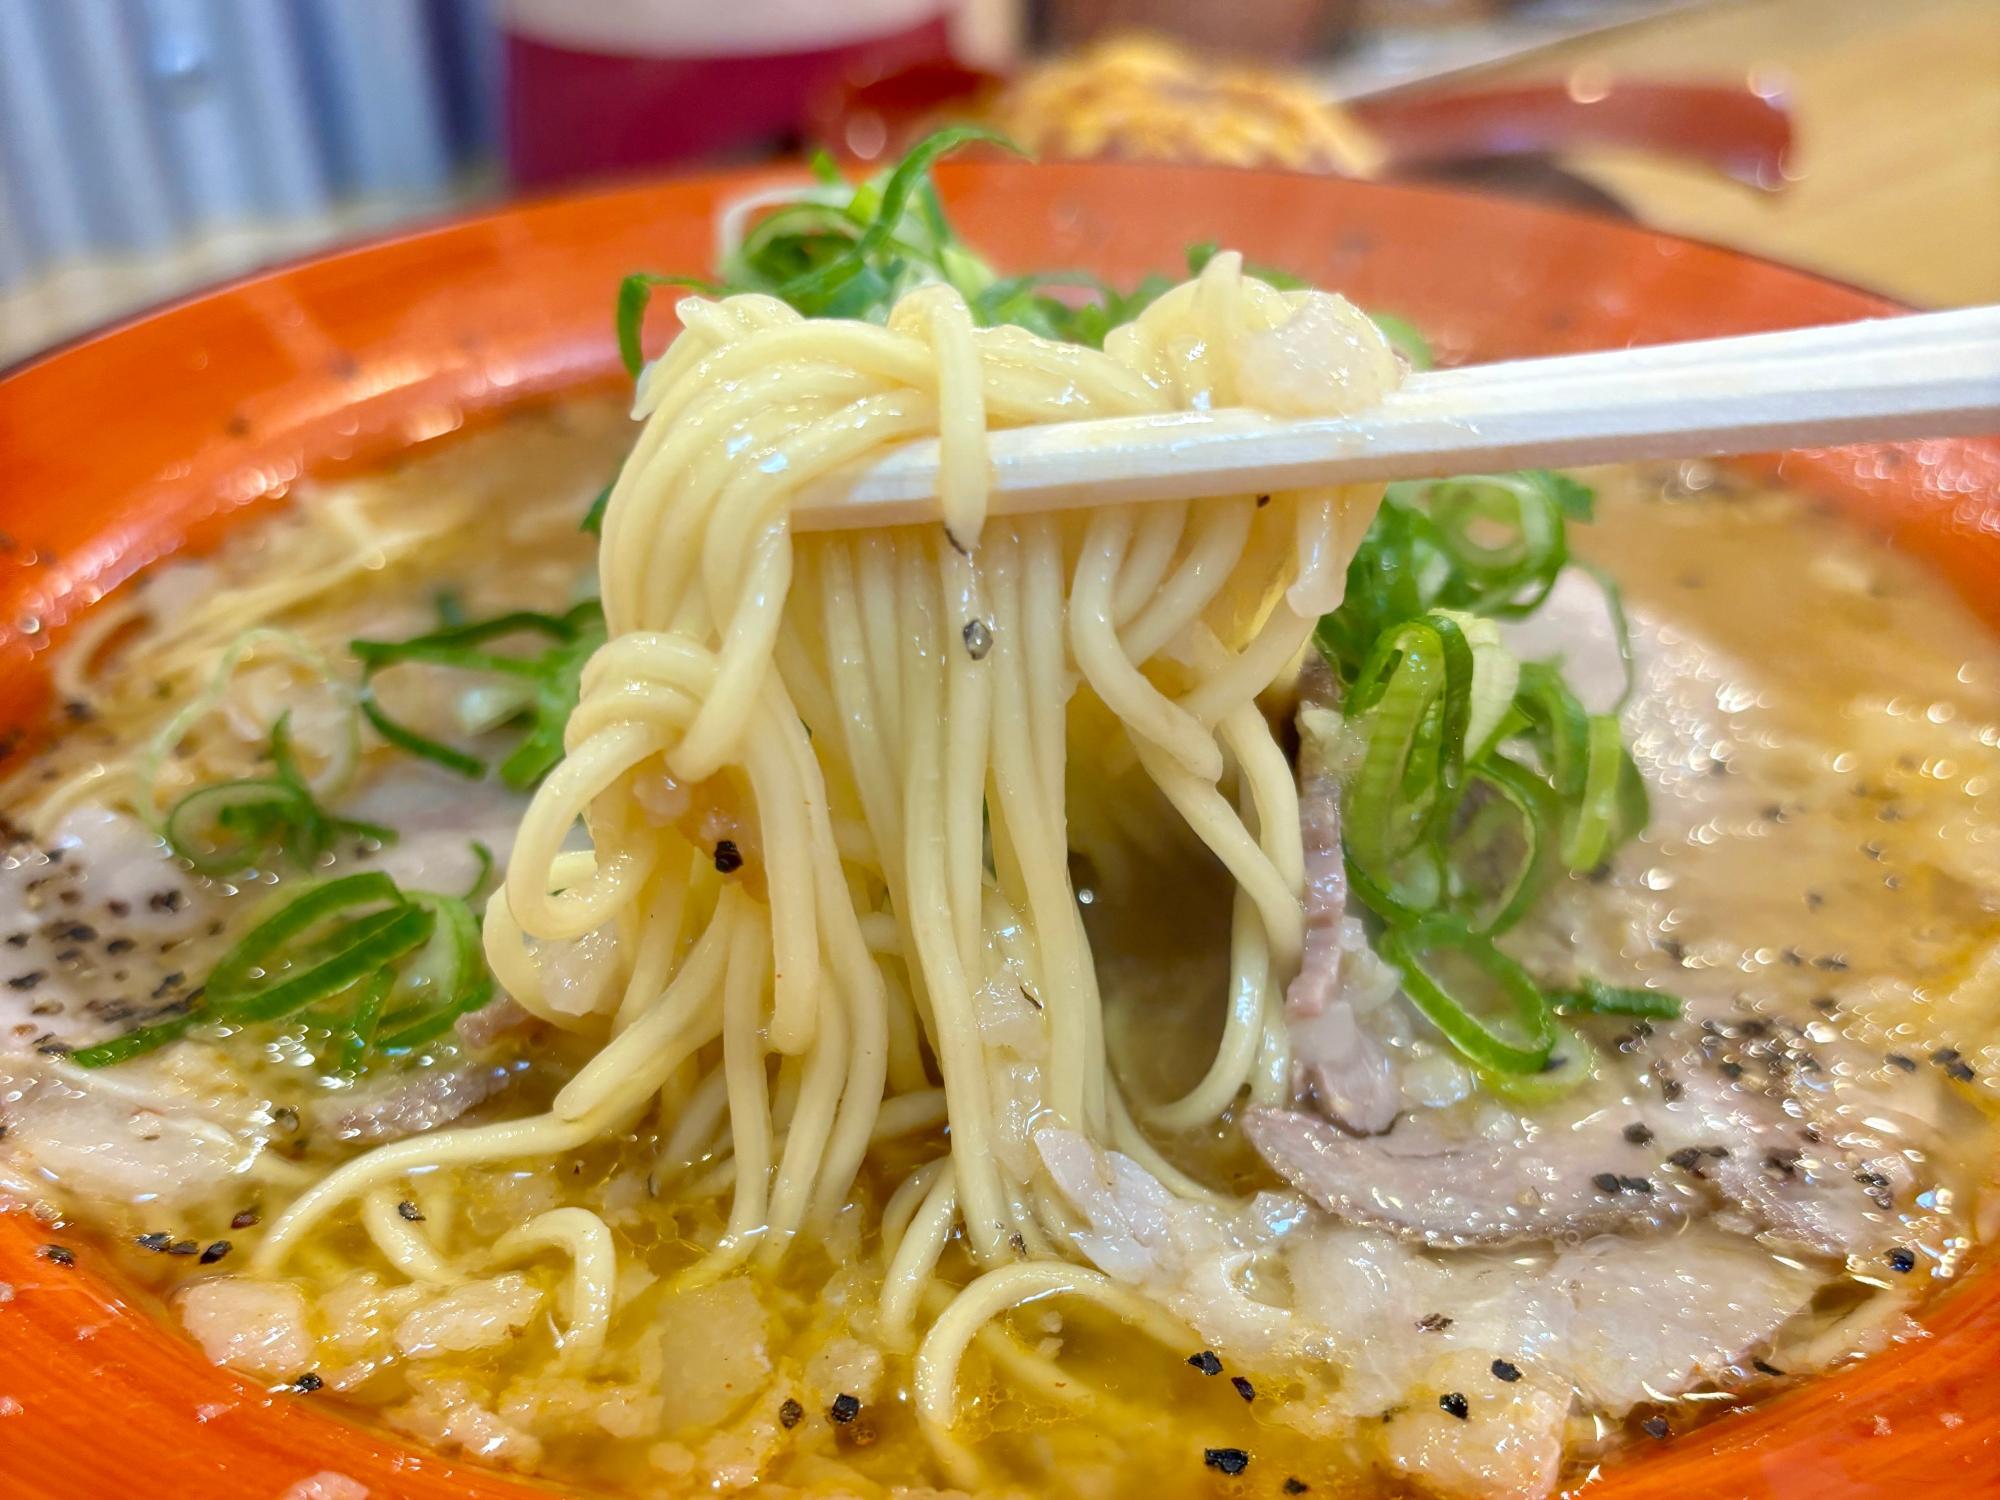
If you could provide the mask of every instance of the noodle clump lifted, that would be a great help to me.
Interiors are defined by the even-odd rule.
[[[1274,291],[1226,253],[1094,349],[1056,344],[1014,327],[977,328],[956,291],[931,285],[904,297],[884,325],[810,319],[760,294],[680,302],[681,336],[641,380],[636,412],[647,423],[605,513],[600,575],[609,639],[587,666],[563,761],[539,788],[484,926],[487,956],[504,989],[542,1019],[601,1041],[601,1049],[537,1119],[439,1133],[381,1148],[336,1171],[296,1201],[258,1252],[270,1269],[327,1213],[420,1167],[559,1152],[623,1131],[656,1110],[665,1163],[721,1162],[707,1187],[731,1195],[727,1231],[689,1279],[778,1260],[797,1239],[825,1233],[874,1145],[949,1121],[949,1156],[917,1168],[889,1198],[882,1221],[884,1337],[916,1344],[919,1414],[948,1458],[956,1360],[987,1318],[1030,1297],[1077,1292],[1171,1337],[1172,1320],[1080,1263],[1075,1220],[1034,1141],[1051,1129],[1130,1156],[1181,1197],[1213,1196],[1163,1158],[1136,1125],[1109,1065],[1096,976],[1069,869],[1072,849],[1106,872],[1193,835],[1234,879],[1227,1021],[1208,1075],[1151,1123],[1179,1130],[1214,1120],[1246,1090],[1262,1103],[1291,1096],[1281,998],[1301,954],[1303,855],[1293,775],[1257,698],[1293,665],[1319,616],[1334,607],[1375,493],[1326,490],[987,519],[987,431],[1024,424],[1272,402],[1331,414],[1370,405],[1395,384],[1398,361],[1363,314],[1329,293]],[[944,525],[793,537],[787,503],[800,487],[897,441],[936,436]],[[586,1210],[521,1232],[576,1256],[572,1324],[602,1342],[609,1235]],[[612,977],[586,1014],[552,1004],[543,976],[555,953],[585,956]],[[950,1301],[935,1273],[955,1229],[980,1275]]]

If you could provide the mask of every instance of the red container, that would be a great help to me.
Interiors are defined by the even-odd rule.
[[[675,0],[508,0],[503,13],[506,67],[505,149],[516,182],[533,187],[652,166],[765,151],[798,138],[811,100],[844,81],[949,57],[946,17],[953,0],[739,0],[733,4]]]

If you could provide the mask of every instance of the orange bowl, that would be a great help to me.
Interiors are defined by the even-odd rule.
[[[527,399],[618,378],[611,314],[616,281],[629,269],[701,270],[710,262],[715,208],[755,179],[738,175],[659,183],[520,206],[262,274],[85,339],[0,378],[0,731],[32,725],[47,693],[40,655],[67,623],[149,561],[214,539],[229,521],[279,497],[299,476],[374,462]],[[1447,362],[1612,347],[1852,319],[1896,311],[1884,300],[1783,267],[1626,225],[1439,191],[1207,168],[979,163],[943,167],[939,184],[964,231],[1008,269],[1079,265],[1120,281],[1179,266],[1187,242],[1216,239],[1418,323]],[[427,1454],[211,1366],[80,1253],[69,1267],[37,1254],[62,1231],[17,1212],[0,1218],[0,1462],[0,1491],[12,1496],[273,1495],[322,1470],[349,1476],[378,1497],[502,1497],[544,1493],[516,1479]],[[1929,1310],[1926,1337],[1630,1457],[1590,1490],[1611,1497],[1838,1497],[1944,1483],[1960,1495],[2000,1493],[2000,1276],[1978,1271]],[[2000,442],[1982,439],[1796,453],[1756,461],[1766,471],[1816,491],[1941,571],[1987,621],[2000,626]]]

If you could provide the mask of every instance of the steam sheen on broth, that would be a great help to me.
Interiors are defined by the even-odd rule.
[[[1528,607],[1429,600],[1353,650],[1322,588],[1373,497],[1266,496],[1058,526],[980,521],[976,480],[946,482],[950,534],[784,543],[783,559],[674,528],[695,465],[643,466],[710,411],[650,428],[604,514],[603,603],[582,515],[631,436],[608,402],[534,408],[372,479],[316,487],[202,559],[167,565],[98,608],[57,664],[65,721],[0,786],[11,841],[0,868],[0,1195],[56,1216],[143,1285],[215,1361],[458,1454],[622,1493],[892,1494],[913,1487],[1101,1497],[1183,1492],[1538,1496],[1592,1465],[1901,1338],[1996,1228],[1991,1121],[2000,963],[2000,652],[1939,583],[1802,497],[1703,466],[1592,471],[1597,517],[1568,542],[1623,585],[1633,667],[1622,661],[1615,594],[1575,567]],[[1196,283],[1162,297],[1096,356],[953,320],[968,304],[934,289],[836,337],[766,298],[690,303],[688,359],[654,368],[640,402],[671,404],[677,375],[756,337],[823,383],[723,417],[778,448],[830,400],[952,439],[950,382],[1005,368],[987,422],[1051,402],[1193,400],[1299,364],[1286,332],[1345,342],[1332,398],[1356,398],[1386,347],[1344,303],[1251,280],[1231,255],[1204,255]],[[787,594],[746,750],[691,775],[592,769],[634,721],[672,725],[662,764],[701,738],[739,618],[715,605]],[[1454,556],[1498,568],[1507,516],[1586,509],[1573,480],[1510,477],[1394,494],[1369,543],[1455,515]],[[1440,889],[1367,799],[1384,785],[1405,819],[1427,754],[1453,788]],[[936,887],[883,831],[921,803],[926,715],[939,719]],[[1403,668],[1435,639],[1444,677],[1380,774]],[[1227,582],[1144,649],[1133,642],[1204,567]],[[769,787],[795,771],[811,829],[788,845]],[[1348,574],[1345,620],[1363,620],[1369,578]],[[1075,623],[1100,608],[1116,661]],[[353,968],[285,1005],[284,983]],[[1188,353],[1183,316],[1229,356]],[[278,931],[329,890],[350,900]]]

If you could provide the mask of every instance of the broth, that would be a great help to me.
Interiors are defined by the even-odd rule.
[[[222,1362],[439,1447],[560,1480],[641,1495],[766,1482],[807,1494],[869,1494],[946,1481],[912,1411],[910,1350],[878,1335],[883,1213],[908,1220],[896,1184],[944,1148],[934,1122],[886,1141],[822,1242],[763,1272],[689,1290],[673,1283],[720,1235],[727,1204],[699,1186],[721,1166],[712,1152],[679,1150],[663,1111],[619,1139],[507,1165],[420,1172],[365,1211],[400,1220],[483,1268],[471,1282],[384,1260],[381,1233],[349,1222],[313,1236],[276,1284],[231,1277],[270,1220],[332,1166],[412,1125],[516,1119],[545,1109],[590,1052],[565,1031],[509,1018],[489,1035],[448,1032],[387,1079],[329,1080],[312,1064],[313,1028],[252,1047],[215,1030],[125,1070],[81,1074],[61,1057],[112,1024],[156,1014],[212,963],[269,884],[91,871],[135,834],[92,810],[187,690],[168,664],[135,672],[148,610],[189,610],[249,588],[297,588],[273,617],[331,658],[347,640],[427,630],[441,610],[563,609],[584,585],[593,549],[574,524],[629,437],[609,404],[581,403],[522,415],[376,479],[317,490],[202,561],[163,569],[70,646],[70,725],[6,780],[2,807],[32,835],[7,857],[0,1000],[0,1189],[56,1210]],[[1602,1418],[1585,1404],[1566,1422],[1571,1470],[1918,1330],[1910,1315],[1994,1232],[1992,1109],[2000,1048],[2000,650],[1939,583],[1802,497],[1697,466],[1597,471],[1600,518],[1579,544],[1623,582],[1641,671],[1627,719],[1653,798],[1651,825],[1598,876],[1570,879],[1510,946],[1620,985],[1660,981],[1755,1067],[1871,1068],[1921,1084],[1938,1138],[1886,1264],[1809,1263],[1702,1219],[1658,1242],[1682,1260],[1687,1303],[1759,1295],[1780,1312],[1765,1337],[1700,1370],[1683,1391]],[[1504,1372],[1474,1332],[1491,1307],[1403,1319],[1406,1302],[1500,1270],[1525,1286],[1575,1271],[1576,1245],[1516,1253],[1388,1250],[1292,1199],[1238,1294],[1250,1308],[1325,1302],[1340,1318],[1274,1357],[1222,1355],[1205,1375],[1198,1341],[1169,1347],[1098,1312],[1038,1300],[975,1345],[960,1381],[961,1430],[1002,1491],[1111,1498],[1162,1493],[1377,1494],[1420,1473],[1428,1490],[1471,1494],[1498,1481],[1437,1452],[1465,1429],[1487,1434],[1504,1471],[1509,1428],[1547,1419],[1548,1390]],[[1114,1066],[1140,1110],[1188,1087],[1215,1048],[1228,896],[1217,869],[1193,852],[1079,876],[1102,974]],[[523,798],[370,750],[349,799],[353,816],[402,824],[394,849],[339,844],[325,869],[382,868],[441,890],[476,876],[470,841],[504,842]],[[580,1310],[560,1259],[480,1257],[514,1227],[564,1205],[590,1206],[614,1231],[620,1266],[607,1353],[584,1365],[565,1349]],[[1170,1159],[1202,1181],[1249,1193],[1276,1181],[1231,1129],[1164,1139]],[[1421,1033],[1403,1045],[1442,1114],[1477,1123],[1466,1072]],[[420,717],[435,685],[418,670],[383,696]],[[294,674],[263,688],[307,724],[312,703]],[[1394,1296],[1347,1299],[1358,1265]],[[941,1274],[961,1284],[973,1267],[954,1247]],[[198,780],[201,767],[167,755],[163,775]]]

